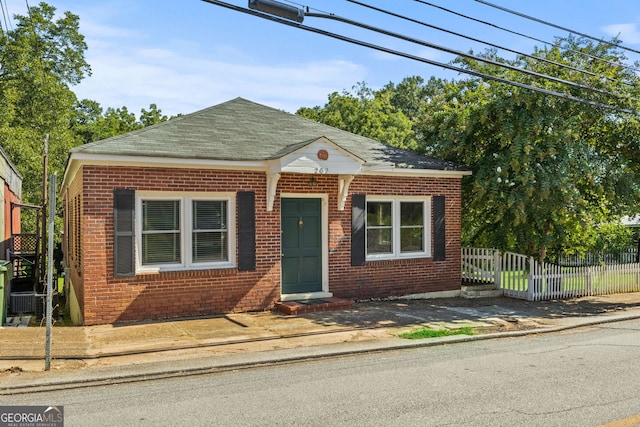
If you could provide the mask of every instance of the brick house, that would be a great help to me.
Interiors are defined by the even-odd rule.
[[[271,309],[279,301],[330,298],[361,299],[418,294],[453,296],[460,291],[461,178],[471,173],[464,167],[391,146],[239,98],[153,126],[72,149],[62,183],[65,217],[65,261],[71,286],[71,304],[74,322],[88,325],[147,319],[208,315],[217,313]]]

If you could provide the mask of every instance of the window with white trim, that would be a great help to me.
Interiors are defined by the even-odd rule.
[[[398,197],[380,198],[368,197],[366,204],[366,256],[369,260],[384,259],[426,257],[430,256],[430,199],[418,198],[404,198]]]
[[[142,265],[167,264],[174,264],[181,263],[182,256],[181,245],[181,200],[142,200],[142,242],[141,247],[142,261]]]
[[[229,254],[235,254],[235,227],[234,220],[235,205],[233,196],[185,195],[174,193],[159,194],[153,193],[138,193],[136,197],[136,218],[138,222],[136,238],[138,269],[142,271],[155,271],[189,269],[222,268],[234,266],[234,257]]]

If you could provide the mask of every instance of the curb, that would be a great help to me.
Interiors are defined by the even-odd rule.
[[[264,342],[285,339],[297,338],[355,331],[377,330],[381,328],[362,328],[353,327],[349,328],[342,328],[329,331],[322,331],[292,334],[287,334],[268,337],[260,337],[222,341],[213,343],[180,344],[170,348],[162,347],[128,350],[123,350],[115,352],[101,352],[93,354],[79,354],[54,357],[55,360],[96,360],[101,358],[114,357],[129,356],[164,352],[169,351],[186,350],[204,348],[211,348],[229,345],[243,344],[255,342]],[[0,356],[0,360],[42,360],[45,356]]]
[[[21,394],[137,382],[176,377],[201,375],[234,370],[249,369],[262,366],[301,362],[368,353],[428,347],[484,340],[518,337],[558,332],[603,324],[640,319],[640,313],[632,314],[616,315],[576,321],[566,325],[525,330],[469,336],[457,335],[431,339],[410,341],[396,338],[295,348],[227,356],[214,359],[195,359],[182,361],[183,367],[174,369],[163,368],[161,362],[124,368],[104,367],[104,372],[88,371],[75,371],[65,379],[51,381],[51,378],[38,378],[34,380],[0,387],[0,396],[15,395]],[[179,347],[160,351],[180,350]]]

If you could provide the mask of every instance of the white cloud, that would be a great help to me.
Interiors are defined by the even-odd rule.
[[[338,59],[340,53],[302,59],[291,54],[286,60],[282,55],[263,55],[255,50],[251,44],[243,44],[235,38],[221,37],[222,32],[215,32],[215,9],[209,10],[213,19],[211,28],[203,27],[201,21],[185,32],[184,16],[177,21],[167,12],[167,16],[153,15],[157,12],[171,7],[166,2],[151,10],[148,3],[140,1],[116,0],[109,2],[78,2],[62,0],[55,4],[59,14],[69,9],[80,17],[80,31],[89,47],[85,55],[93,73],[73,89],[78,97],[98,101],[103,108],[125,106],[138,116],[141,108],[147,108],[153,102],[167,115],[186,114],[239,96],[293,113],[300,107],[326,104],[329,93],[351,88],[355,83],[368,77],[368,69],[348,59]],[[8,0],[12,13],[26,13],[25,4],[15,0]],[[191,10],[200,10],[193,5]],[[182,6],[173,5],[181,10]]]
[[[87,39],[98,40],[105,38],[118,38],[122,39],[129,38],[140,38],[140,33],[139,31],[102,25],[96,23],[89,20],[80,20],[80,31]]]
[[[75,9],[81,19],[81,32],[85,35],[88,46],[86,57],[93,74],[73,89],[78,97],[95,100],[104,108],[125,106],[138,116],[141,108],[147,108],[154,102],[166,115],[186,114],[239,96],[294,113],[299,107],[325,104],[329,93],[349,87],[366,76],[367,69],[347,60],[307,60],[284,62],[282,58],[262,56],[214,36],[188,38],[175,30],[152,34],[150,29],[126,27],[118,0],[115,4],[93,3]]]
[[[104,108],[125,106],[137,115],[141,108],[147,108],[153,102],[166,114],[189,113],[240,96],[294,113],[299,107],[320,105],[326,102],[328,93],[334,92],[336,87],[349,88],[355,81],[362,80],[366,73],[364,68],[348,61],[324,61],[287,64],[266,64],[238,58],[229,61],[225,55],[203,55],[193,51],[188,54],[167,48],[115,46],[100,43],[100,47],[90,46],[88,60],[92,66],[93,74],[74,89],[79,97],[97,100]]]
[[[640,29],[638,28],[638,24],[632,23],[626,23],[624,24],[616,24],[603,27],[603,31],[613,37],[619,36],[620,40],[625,44],[640,44]]]

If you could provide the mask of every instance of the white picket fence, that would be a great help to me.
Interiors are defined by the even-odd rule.
[[[633,263],[591,266],[567,267],[548,263],[538,263],[534,258],[515,253],[483,248],[462,248],[462,277],[465,282],[488,284],[495,283],[497,289],[503,289],[504,295],[531,301],[572,298],[586,296],[601,295],[630,292],[640,292],[640,263]]]

